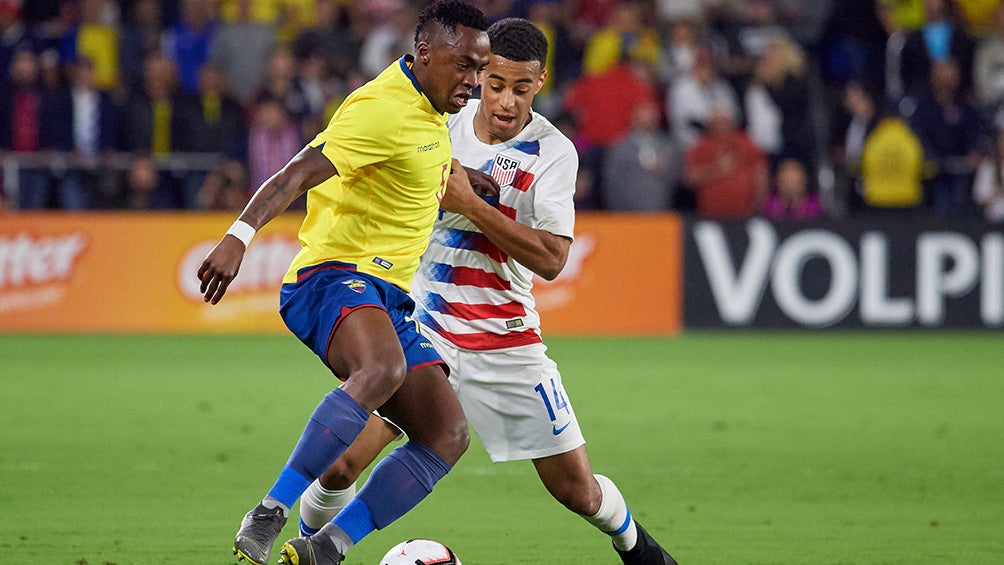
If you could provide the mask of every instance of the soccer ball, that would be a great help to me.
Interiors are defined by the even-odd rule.
[[[446,546],[436,541],[425,539],[412,539],[401,543],[390,549],[380,561],[380,565],[462,565],[458,557]]]

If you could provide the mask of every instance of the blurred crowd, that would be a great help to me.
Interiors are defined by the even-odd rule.
[[[491,20],[517,15],[533,20],[549,38],[548,79],[534,106],[573,140],[581,157],[576,199],[578,209],[641,211],[677,210],[715,218],[762,216],[778,220],[872,215],[938,218],[955,221],[1004,221],[1004,8],[995,0],[475,0]],[[260,184],[319,132],[346,95],[412,48],[417,15],[427,1],[411,0],[0,0],[0,156],[3,166],[0,206],[17,209],[240,209]]]

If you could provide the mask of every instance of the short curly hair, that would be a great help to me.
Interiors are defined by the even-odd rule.
[[[451,33],[455,33],[458,25],[464,26],[481,31],[487,31],[489,24],[487,19],[479,8],[463,0],[440,0],[425,7],[420,14],[415,33],[414,41],[416,48],[432,25],[437,24]]]
[[[542,69],[546,65],[548,46],[547,40],[543,33],[530,21],[522,18],[505,18],[494,23],[488,29],[488,34],[491,46],[491,53],[516,62],[538,61]]]

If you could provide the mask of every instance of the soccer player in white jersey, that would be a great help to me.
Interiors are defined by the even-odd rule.
[[[574,219],[573,197],[578,157],[571,142],[542,116],[532,111],[531,102],[544,83],[547,40],[528,20],[511,18],[494,23],[488,30],[492,56],[481,78],[482,100],[473,100],[448,122],[454,155],[464,166],[490,175],[497,184],[498,194],[459,193],[445,198],[442,206],[461,213],[441,212],[411,288],[417,306],[415,319],[451,369],[450,380],[470,423],[495,462],[531,459],[546,489],[562,504],[611,537],[614,548],[625,564],[676,565],[676,561],[634,520],[620,492],[610,478],[592,473],[582,434],[555,363],[545,353],[531,291],[533,273],[551,281],[563,270],[572,240]],[[375,416],[348,449],[301,497],[301,533],[308,536],[329,522],[353,496],[357,476],[400,432]]]

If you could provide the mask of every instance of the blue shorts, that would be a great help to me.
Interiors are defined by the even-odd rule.
[[[287,327],[328,366],[327,351],[333,335],[342,319],[355,310],[365,307],[376,307],[387,311],[397,333],[409,371],[440,363],[448,371],[444,362],[429,340],[418,332],[417,325],[411,318],[415,305],[410,296],[398,287],[380,279],[354,270],[354,266],[333,261],[301,269],[297,283],[283,283],[280,295],[280,313]],[[335,374],[343,380],[348,376]]]

